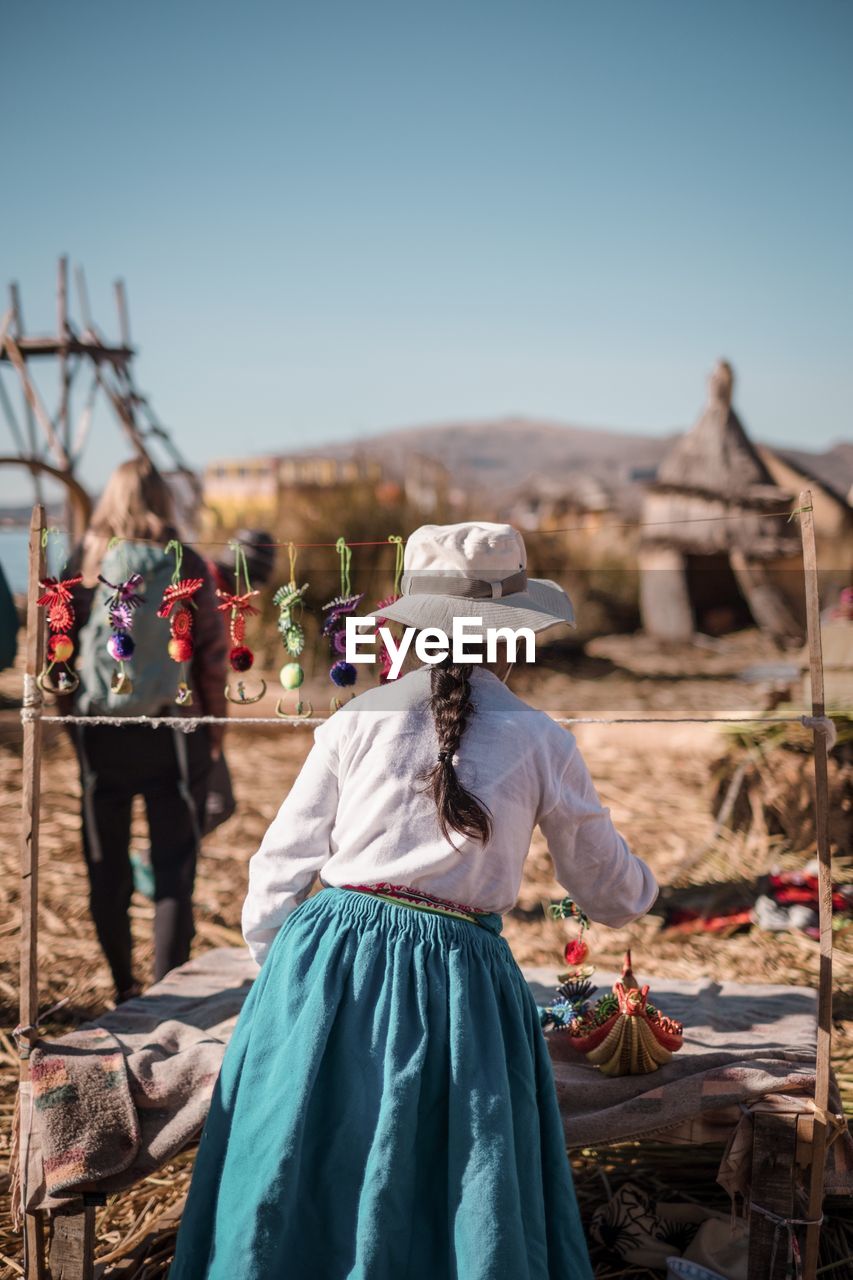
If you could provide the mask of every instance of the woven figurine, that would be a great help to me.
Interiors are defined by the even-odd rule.
[[[560,1000],[542,1012],[543,1027],[550,1024],[565,1034],[566,1042],[607,1075],[613,1076],[650,1073],[668,1061],[683,1044],[683,1025],[662,1013],[648,1001],[649,985],[639,986],[631,968],[631,953],[626,950],[621,976],[609,993],[590,1004],[591,983],[568,982],[559,990]]]
[[[222,602],[216,607],[219,611],[229,613],[229,629],[232,645],[229,655],[229,663],[232,669],[241,676],[251,669],[254,663],[254,653],[245,641],[246,619],[260,613],[251,601],[260,593],[251,587],[245,551],[239,541],[233,540],[229,544],[234,554],[235,592],[229,593],[218,589],[216,593]],[[257,703],[266,693],[266,682],[261,678],[259,690],[253,694],[248,694],[244,679],[237,679],[236,692],[232,693],[230,683],[225,687],[225,696],[228,701],[244,704]]]
[[[295,575],[296,557],[295,544],[291,542],[288,548],[290,563],[289,581],[274,593],[273,602],[280,610],[278,628],[288,660],[281,668],[279,678],[283,688],[288,692],[299,691],[304,681],[304,671],[298,660],[304,649],[305,640],[303,627],[300,620],[308,585],[297,586]],[[298,693],[294,716],[284,710],[282,697],[276,703],[276,716],[286,719],[311,717],[313,709],[311,703],[303,703]]]
[[[171,540],[165,548],[166,555],[173,550],[175,557],[175,567],[171,584],[166,588],[157,616],[168,620],[170,625],[169,656],[182,667],[182,677],[178,685],[175,701],[179,706],[191,706],[193,701],[192,694],[187,677],[187,664],[193,659],[194,647],[192,636],[193,624],[194,595],[203,587],[204,579],[180,579],[180,573],[183,549],[179,541]]]
[[[119,665],[111,680],[111,691],[119,696],[132,693],[132,682],[123,664],[132,657],[135,645],[131,633],[135,611],[143,602],[144,598],[138,591],[144,580],[142,574],[136,573],[120,584],[115,584],[98,574],[99,581],[110,589],[112,593],[105,602],[112,632],[107,642],[107,649],[110,655]]]
[[[37,600],[37,605],[46,609],[49,632],[45,666],[37,677],[37,684],[43,691],[56,694],[68,694],[74,692],[79,685],[79,679],[67,665],[74,652],[74,644],[67,632],[73,627],[74,617],[72,590],[82,582],[82,574],[68,579],[46,578],[38,583],[43,593]],[[52,679],[53,669],[60,666],[55,684]]]
[[[350,688],[356,683],[357,673],[355,666],[345,660],[346,642],[346,618],[354,613],[364,598],[364,593],[352,594],[350,578],[351,550],[343,538],[339,538],[336,547],[341,558],[341,590],[339,595],[322,607],[327,616],[323,625],[323,634],[329,638],[333,653],[341,655],[330,668],[330,679],[339,689]],[[343,705],[343,700],[338,694],[329,701],[332,714]]]

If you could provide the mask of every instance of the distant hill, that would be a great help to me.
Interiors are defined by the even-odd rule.
[[[793,450],[780,447],[775,450],[782,458],[790,461],[821,482],[840,496],[850,501],[850,495],[853,490],[853,442],[838,442],[823,452],[817,453],[801,450]]]
[[[401,470],[406,453],[416,452],[443,462],[456,486],[486,488],[495,493],[508,493],[535,479],[540,482],[568,473],[593,475],[612,490],[630,488],[648,478],[648,473],[656,468],[680,431],[654,436],[511,417],[492,421],[454,422],[389,430],[371,437],[308,451],[346,457],[357,453],[381,457],[393,470]],[[853,482],[853,444],[839,443],[820,453],[779,448],[779,452],[845,496]]]

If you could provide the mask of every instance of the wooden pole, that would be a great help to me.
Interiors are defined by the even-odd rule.
[[[40,717],[41,697],[36,681],[44,660],[44,626],[37,603],[40,583],[45,576],[45,554],[43,545],[44,507],[38,503],[33,509],[30,523],[26,653],[23,706],[22,818],[20,843],[21,901],[19,1043],[21,1084],[28,1084],[30,1043],[27,1029],[36,1027],[38,1019],[38,853],[42,728]],[[45,1273],[41,1216],[25,1213],[25,1264],[27,1280],[41,1280]],[[24,1135],[21,1143],[22,1187],[26,1185],[27,1140]],[[29,1121],[22,1105],[21,1122],[23,1136]]]
[[[123,346],[129,348],[131,344],[128,307],[125,284],[122,279],[118,279],[113,283],[119,322],[120,340]]]
[[[68,351],[69,334],[68,319],[68,257],[63,255],[58,259],[57,286],[57,333],[59,344],[59,402],[55,424],[57,433],[67,457],[69,473],[74,467],[71,455],[71,374]],[[65,522],[73,540],[79,539],[85,531],[76,525],[74,504],[67,500],[65,504]]]
[[[15,339],[7,333],[4,344],[8,357],[19,375],[27,403],[45,434],[46,439],[62,469],[70,471],[70,462],[66,451],[55,431],[51,418],[43,404],[36,388],[29,375],[25,359]]]
[[[789,1113],[766,1113],[756,1109],[753,1119],[753,1145],[751,1183],[752,1200],[764,1209],[783,1218],[796,1217],[795,1191],[797,1116]],[[748,1280],[786,1280],[790,1273],[788,1262],[790,1250],[790,1238],[787,1229],[777,1230],[776,1225],[764,1214],[754,1208],[749,1215]]]
[[[813,729],[813,756],[814,760],[816,833],[818,860],[819,961],[817,1046],[815,1090],[815,1113],[811,1162],[809,1173],[808,1218],[815,1224],[807,1227],[804,1256],[804,1280],[813,1280],[816,1275],[820,1229],[817,1221],[821,1215],[823,1202],[832,1020],[832,873],[829,837],[828,743],[826,733]],[[820,622],[819,583],[811,490],[804,490],[799,498],[804,570],[812,712],[813,717],[825,716],[824,679]]]
[[[24,332],[24,322],[17,282],[10,282],[9,291],[10,304],[14,320],[14,329],[16,336],[20,338]],[[24,410],[28,439],[30,456],[35,457],[38,452],[37,446],[35,420],[32,408],[25,392],[22,387]],[[33,482],[35,498],[37,503],[43,503],[43,495],[40,477],[33,472]],[[0,345],[0,352],[2,352],[2,345]]]
[[[60,398],[56,426],[66,454],[70,453],[70,375],[68,359],[68,260],[66,256],[61,256],[58,262],[57,295],[57,329],[60,346],[59,356],[60,378]]]
[[[82,266],[78,265],[75,269],[75,280],[79,304],[85,333],[92,334],[92,321],[85,275]]]

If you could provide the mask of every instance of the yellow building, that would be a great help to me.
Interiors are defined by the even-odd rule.
[[[278,508],[278,496],[277,457],[268,455],[259,457],[218,460],[209,464],[204,471],[204,498],[208,522],[231,528],[241,525],[265,527],[274,519]]]
[[[207,465],[204,475],[204,500],[207,524],[225,528],[248,527],[274,528],[279,513],[285,506],[292,507],[299,499],[319,490],[327,491],[360,483],[374,487],[382,481],[383,469],[380,462],[360,456],[345,458],[323,455],[265,455],[257,457],[217,460]]]

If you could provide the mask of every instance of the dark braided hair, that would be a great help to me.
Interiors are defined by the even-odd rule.
[[[438,741],[438,759],[431,769],[425,771],[422,778],[431,790],[437,808],[439,825],[444,837],[449,840],[451,831],[486,843],[492,834],[491,816],[481,802],[459,782],[453,762],[472,710],[470,678],[472,664],[453,664],[449,657],[442,662],[431,667],[431,684],[430,707],[433,715]]]

